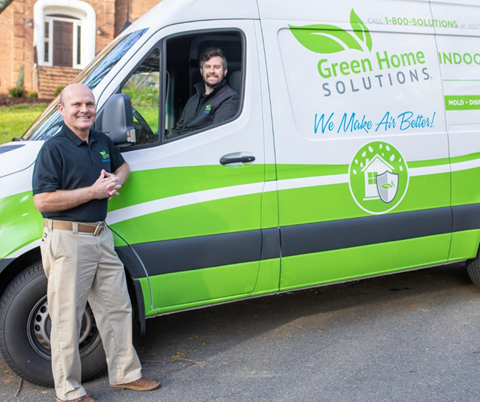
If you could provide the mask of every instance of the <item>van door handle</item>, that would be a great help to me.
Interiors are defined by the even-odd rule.
[[[255,156],[251,155],[241,156],[233,156],[225,155],[227,156],[223,156],[220,160],[220,163],[223,165],[235,163],[246,163],[255,161]]]

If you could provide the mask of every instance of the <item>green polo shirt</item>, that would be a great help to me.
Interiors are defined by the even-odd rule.
[[[36,159],[33,175],[32,186],[34,195],[46,192],[53,192],[57,190],[72,190],[91,186],[99,177],[102,169],[110,173],[115,172],[125,161],[119,152],[114,146],[113,141],[102,132],[91,129],[88,144],[73,133],[67,126],[63,125],[59,133],[45,142]],[[108,198],[99,200],[93,200],[66,211],[55,211],[42,213],[42,217],[51,219],[82,222],[92,222],[101,221],[106,218],[108,202]]]

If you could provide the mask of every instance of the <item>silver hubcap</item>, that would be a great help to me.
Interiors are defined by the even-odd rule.
[[[48,311],[47,297],[43,296],[36,304],[33,308],[28,318],[27,325],[27,332],[28,338],[33,350],[45,359],[51,360],[50,349],[50,338],[51,322]],[[88,305],[83,317],[79,342],[80,354],[82,358],[87,355],[100,343],[100,338],[91,309]]]

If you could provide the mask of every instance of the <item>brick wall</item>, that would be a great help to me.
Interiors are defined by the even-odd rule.
[[[159,3],[160,3],[161,0],[130,0],[130,21],[133,21],[137,19],[141,16],[146,12]]]
[[[97,11],[97,25],[101,30],[103,34],[97,36],[96,51],[97,53],[107,46],[119,33],[127,20],[127,11],[128,13],[128,19],[131,23],[160,2],[162,0],[85,0]]]
[[[97,34],[96,37],[96,53],[98,53],[103,49],[114,39],[115,35],[115,24],[116,4],[116,0],[93,0],[89,1],[89,2],[95,10],[97,15],[97,26],[101,29],[102,33],[101,35]]]
[[[57,87],[62,86],[64,87],[70,83],[80,72],[80,70],[72,68],[66,67],[48,67],[40,66],[38,71],[39,79],[39,97],[44,98],[54,98],[54,93]]]
[[[24,86],[27,91],[31,91],[36,90],[34,83],[33,60],[33,28],[28,25],[29,20],[33,20],[33,7],[35,0],[14,0],[0,15],[0,36],[2,39],[0,42],[0,53],[2,56],[2,61],[0,64],[0,94],[4,94],[8,93],[8,89],[16,86],[20,70],[23,65],[24,72]]]
[[[0,14],[0,30],[2,39],[0,42],[0,53],[2,56],[2,60],[0,63],[0,93],[7,93],[10,86],[11,88],[11,80],[13,72],[12,70],[13,62],[13,32],[12,28],[13,24],[13,7],[9,7]]]
[[[116,3],[116,13],[115,17],[116,17],[114,30],[115,28],[115,35],[118,35],[127,20],[127,6],[129,1],[132,1],[130,0],[117,0]],[[130,17],[129,20],[131,21]]]
[[[9,6],[13,6],[13,53],[12,86],[16,85],[17,79],[22,66],[24,70],[24,87],[29,91],[34,90],[32,81],[33,65],[33,27],[28,26],[28,23],[31,18],[33,22],[33,4],[31,4],[27,1],[16,0]]]
[[[116,0],[116,14],[115,33],[117,36],[127,20],[127,9],[128,11],[128,19],[131,23],[137,19],[153,7],[158,4],[162,0]]]

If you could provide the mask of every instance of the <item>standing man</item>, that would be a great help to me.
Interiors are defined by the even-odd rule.
[[[187,101],[182,115],[175,129],[175,133],[176,131],[198,128],[222,122],[231,118],[237,113],[239,100],[239,96],[236,91],[230,88],[226,82],[225,77],[228,71],[226,58],[223,52],[220,48],[213,47],[207,49],[200,54],[200,71],[203,81],[195,85],[196,93]]]
[[[51,323],[51,345],[52,365],[57,401],[94,401],[86,392],[81,383],[81,362],[79,352],[79,338],[83,314],[88,300],[94,314],[106,354],[109,376],[110,388],[115,390],[130,389],[140,391],[154,390],[160,386],[160,382],[142,376],[140,362],[132,343],[132,309],[127,290],[124,268],[114,250],[113,235],[105,225],[108,200],[115,196],[129,175],[129,167],[110,139],[104,134],[91,128],[96,118],[96,107],[93,94],[89,88],[81,84],[73,84],[66,87],[60,95],[59,110],[64,119],[64,124],[59,133],[44,144],[37,158],[33,175],[33,197],[35,206],[45,219],[41,248],[43,265],[48,281],[47,299]]]

